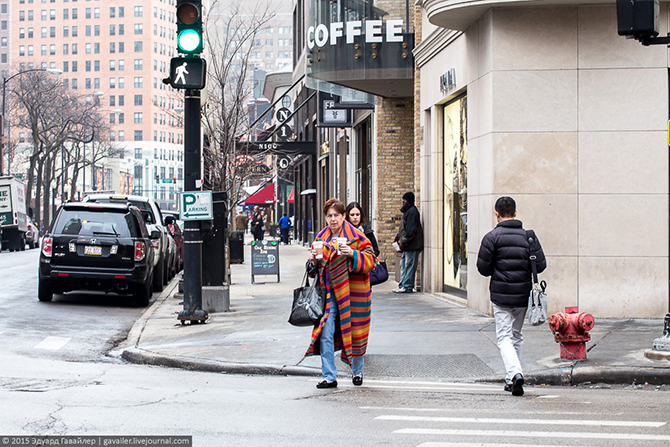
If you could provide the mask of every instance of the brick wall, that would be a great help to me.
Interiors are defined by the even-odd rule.
[[[379,242],[380,260],[386,260],[390,271],[395,271],[394,259],[395,253],[391,245],[398,230],[401,216],[402,196],[406,191],[416,191],[415,171],[418,160],[415,155],[414,144],[414,98],[381,98],[376,109],[377,119],[376,133],[377,149],[377,178],[375,198],[377,204],[376,225],[376,236]]]

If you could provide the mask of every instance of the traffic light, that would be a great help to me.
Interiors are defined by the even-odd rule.
[[[177,48],[180,53],[190,56],[194,56],[200,54],[203,48],[202,11],[202,2],[199,0],[177,0],[177,13]]]

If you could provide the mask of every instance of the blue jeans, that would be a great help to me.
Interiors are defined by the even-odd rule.
[[[414,289],[416,272],[418,265],[418,258],[421,251],[407,251],[403,252],[400,264],[401,274],[401,280],[399,284],[399,287],[410,291]]]
[[[336,300],[333,293],[329,293],[330,308],[330,312],[327,320],[320,335],[320,347],[322,367],[322,374],[325,380],[329,382],[336,380],[337,376],[337,369],[335,363],[334,342],[334,338],[336,323],[338,316],[338,309]],[[364,362],[364,357],[354,357],[352,360],[352,375],[361,375]]]

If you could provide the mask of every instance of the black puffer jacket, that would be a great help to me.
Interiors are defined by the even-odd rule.
[[[378,247],[378,243],[375,235],[373,230],[370,225],[366,223],[359,227],[357,228],[361,230],[371,243],[373,247],[373,250],[376,256],[379,256],[380,252]]]
[[[412,203],[409,202],[401,208],[401,212],[403,212],[400,228],[395,240],[400,243],[402,251],[422,251],[424,247],[424,238],[420,215],[416,206]]]
[[[528,236],[520,221],[513,219],[500,221],[495,228],[484,236],[478,255],[477,266],[478,271],[484,276],[491,276],[490,287],[490,299],[494,304],[504,307],[527,307],[529,294],[532,287],[532,277]],[[535,236],[535,252],[538,274],[546,269],[546,259],[539,241]]]

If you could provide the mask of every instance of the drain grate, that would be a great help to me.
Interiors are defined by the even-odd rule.
[[[474,354],[452,354],[450,355],[365,355],[365,361],[364,372],[366,376],[371,377],[437,378],[461,378],[490,376],[496,373]],[[339,362],[338,366],[343,365]]]

